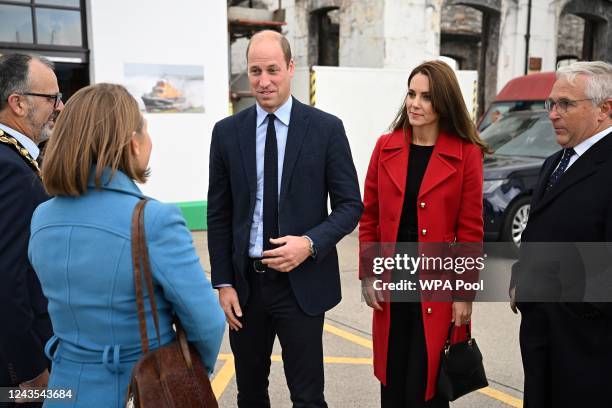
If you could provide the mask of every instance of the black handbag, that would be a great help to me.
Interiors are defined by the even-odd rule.
[[[467,338],[465,341],[451,344],[451,339],[454,323],[451,323],[444,349],[441,351],[439,372],[437,386],[437,394],[446,399],[452,401],[464,395],[489,385],[486,376],[483,363],[483,358],[475,339],[471,337],[470,325],[466,325]]]

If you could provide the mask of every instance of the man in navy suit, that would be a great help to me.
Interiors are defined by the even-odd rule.
[[[217,123],[213,130],[210,153],[210,175],[208,198],[208,245],[211,261],[212,283],[219,291],[220,302],[230,326],[230,342],[235,360],[239,407],[269,407],[268,384],[272,346],[277,335],[283,351],[284,370],[294,407],[325,407],[322,337],[324,313],[339,303],[341,296],[338,260],[335,244],[355,229],[363,209],[356,172],[342,123],[338,118],[303,104],[290,95],[294,66],[288,41],[275,31],[263,31],[253,36],[247,49],[248,76],[256,105]],[[327,210],[328,196],[331,204],[331,214]]]
[[[41,182],[39,169],[36,160],[39,153],[37,142],[50,134],[56,118],[63,105],[52,63],[45,59],[23,54],[11,54],[0,57],[0,312],[0,386],[47,387],[49,362],[44,354],[45,343],[52,334],[51,324],[47,312],[47,302],[43,295],[38,279],[29,262],[27,254],[31,217],[37,205],[48,199]]]
[[[608,244],[612,241],[612,65],[600,61],[575,63],[560,69],[546,104],[558,143],[563,149],[544,161],[533,196],[528,224],[523,234],[519,261],[513,265],[511,287],[512,309],[521,311],[520,343],[525,376],[524,407],[612,407],[610,392],[612,352],[612,288],[610,284],[612,259]]]

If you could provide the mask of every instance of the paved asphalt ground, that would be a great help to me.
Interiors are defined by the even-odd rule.
[[[357,235],[353,233],[342,240],[338,246],[340,262],[343,297],[342,302],[326,314],[326,323],[324,329],[324,344],[326,387],[326,399],[330,408],[360,408],[379,407],[379,384],[373,375],[371,360],[371,310],[360,298],[360,284],[357,278],[357,264],[358,244]],[[488,303],[474,303],[472,334],[476,339],[483,354],[489,387],[461,398],[451,404],[452,408],[497,407],[522,407],[523,376],[518,341],[519,317],[511,312],[507,303]],[[236,407],[236,388],[232,356],[227,331],[212,381],[213,387],[222,408]],[[272,407],[291,407],[280,355],[278,341],[274,348],[269,389]],[[194,237],[195,245],[207,272],[210,271],[205,232],[195,232]],[[504,257],[489,254],[488,262],[509,271],[512,260]]]

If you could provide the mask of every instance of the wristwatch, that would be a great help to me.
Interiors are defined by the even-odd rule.
[[[309,236],[305,235],[301,236],[305,238],[309,241],[310,247],[310,255],[313,259],[317,257],[316,256],[317,252],[313,241]]]

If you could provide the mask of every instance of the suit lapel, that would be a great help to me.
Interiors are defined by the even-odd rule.
[[[404,133],[401,129],[394,132],[385,145],[383,146],[380,160],[383,168],[387,174],[388,178],[398,191],[404,193],[407,174],[407,164],[409,152],[409,144],[405,139]]]
[[[419,197],[424,195],[455,173],[457,171],[454,165],[447,160],[449,158],[462,159],[462,154],[461,141],[458,136],[451,136],[442,131],[436,143],[429,162],[427,166],[419,192]]]
[[[595,173],[600,165],[611,157],[612,153],[612,139],[609,134],[591,147],[580,157],[572,165],[561,177],[555,186],[554,185],[548,193],[544,194],[540,202],[537,203],[531,211],[532,213],[540,210],[553,200],[560,194],[575,184]],[[547,176],[540,184],[545,186],[552,170],[547,172]],[[558,158],[552,162],[558,163]]]
[[[241,122],[239,129],[240,134],[238,138],[243,161],[246,179],[249,187],[252,207],[255,200],[257,186],[256,151],[256,109],[254,105],[248,109],[245,120]]]
[[[279,212],[282,207],[286,197],[289,184],[305,138],[308,130],[309,120],[307,113],[302,104],[296,99],[292,97],[293,99],[289,126],[283,164],[283,172],[281,180],[281,186],[279,202]]]

